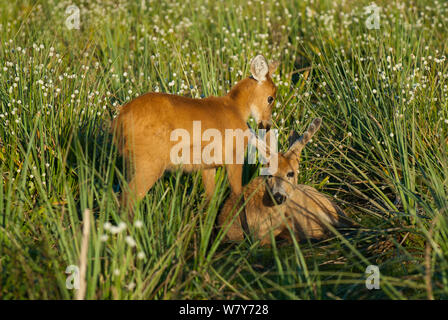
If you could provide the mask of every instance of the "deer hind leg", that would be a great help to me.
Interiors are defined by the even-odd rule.
[[[132,218],[134,213],[135,205],[141,200],[157,181],[162,175],[165,170],[163,163],[152,162],[148,161],[147,165],[139,165],[137,162],[135,172],[133,176],[128,185],[128,190],[123,190],[122,200],[122,204],[123,208],[129,212],[129,216]]]
[[[202,178],[207,198],[209,201],[211,200],[215,190],[215,181],[216,169],[212,168],[214,169],[206,169],[202,170]]]
[[[241,164],[234,164],[230,165],[226,165],[226,168],[228,180],[231,188],[232,193],[236,195],[240,195],[242,191],[242,177],[243,165]]]

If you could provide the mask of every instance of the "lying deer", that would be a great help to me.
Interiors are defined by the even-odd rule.
[[[202,170],[203,182],[208,200],[212,197],[215,187],[215,171],[217,167],[225,166],[232,193],[239,195],[242,191],[242,162],[236,159],[244,159],[244,150],[249,139],[244,138],[244,146],[241,151],[236,148],[238,136],[223,139],[214,155],[220,154],[219,159],[203,159],[202,155],[208,144],[213,142],[203,136],[204,132],[214,130],[224,138],[227,129],[244,131],[248,129],[247,122],[251,114],[255,119],[259,128],[269,129],[271,122],[271,112],[277,89],[270,77],[277,67],[278,63],[269,64],[262,55],[258,55],[250,63],[251,76],[238,82],[226,96],[197,99],[162,93],[148,93],[137,98],[122,107],[112,126],[115,131],[115,141],[127,164],[131,169],[131,175],[128,182],[129,190],[123,190],[122,203],[132,209],[130,204],[141,199],[161,176],[165,170],[176,170],[180,168],[185,171]],[[181,145],[187,152],[173,162],[172,152],[174,147],[179,145],[178,138],[182,138]],[[173,136],[173,132],[182,133],[187,136],[199,137],[199,147],[190,139],[183,139],[182,135]]]
[[[290,148],[285,154],[278,153],[278,168],[276,174],[266,177],[260,176],[251,181],[244,189],[245,210],[239,210],[241,195],[232,195],[226,200],[218,217],[218,226],[226,231],[225,239],[233,241],[240,241],[244,239],[244,233],[249,233],[263,245],[270,244],[270,232],[276,237],[285,238],[291,240],[288,228],[293,231],[298,240],[323,238],[328,230],[327,225],[338,227],[349,225],[342,210],[333,203],[328,197],[309,186],[296,184],[301,151],[319,128],[322,120],[318,118],[314,120],[305,133],[300,138],[294,131],[289,138]],[[239,217],[235,217],[240,212]]]

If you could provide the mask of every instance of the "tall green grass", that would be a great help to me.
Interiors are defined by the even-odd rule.
[[[381,8],[380,29],[366,29],[364,8],[370,2],[306,1],[252,1],[242,4],[238,1],[75,1],[81,11],[80,29],[67,30],[65,22],[70,1],[23,1],[15,3],[0,0],[0,176],[0,297],[4,299],[74,299],[76,291],[66,288],[67,266],[79,265],[84,211],[89,208],[91,223],[87,258],[86,299],[406,299],[447,298],[448,276],[447,176],[448,82],[446,36],[448,4],[436,1],[376,2]],[[132,223],[118,210],[118,191],[125,186],[121,161],[111,143],[109,127],[118,106],[147,91],[160,91],[196,97],[225,94],[235,82],[247,76],[249,60],[258,53],[282,63],[274,79],[279,88],[273,117],[275,126],[280,132],[280,148],[285,147],[290,129],[302,131],[315,116],[323,117],[323,127],[304,152],[298,180],[332,196],[360,227],[356,231],[337,232],[327,241],[286,244],[274,242],[269,249],[249,240],[237,245],[223,242],[223,232],[214,228],[215,219],[229,191],[224,170],[220,171],[215,198],[207,205],[200,173],[184,174],[179,172],[164,175],[139,206]],[[367,290],[365,268],[371,264],[380,266],[381,290]],[[245,167],[245,184],[255,175],[257,167]]]

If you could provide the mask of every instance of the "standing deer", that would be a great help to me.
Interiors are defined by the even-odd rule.
[[[225,236],[227,240],[240,241],[244,239],[244,233],[250,233],[264,245],[270,244],[270,231],[274,237],[290,238],[291,234],[288,229],[293,230],[299,241],[307,238],[318,239],[323,238],[328,230],[327,225],[338,227],[349,225],[342,210],[338,207],[326,196],[310,186],[296,184],[301,151],[319,128],[321,124],[321,119],[317,118],[312,123],[304,134],[300,137],[294,131],[289,138],[290,148],[285,154],[278,153],[278,168],[276,174],[266,177],[260,176],[251,181],[244,189],[244,198],[246,202],[245,211],[240,212],[237,218],[241,195],[232,195],[226,200],[218,217],[218,226],[227,232]]]
[[[131,172],[127,190],[123,190],[122,204],[132,211],[133,204],[144,196],[166,170],[175,170],[179,168],[186,171],[202,170],[202,176],[207,198],[211,199],[215,188],[215,173],[217,167],[225,166],[230,186],[233,194],[240,194],[242,190],[242,163],[236,159],[244,158],[244,152],[249,137],[243,137],[244,148],[235,147],[241,142],[241,135],[223,138],[218,148],[214,150],[213,160],[201,158],[208,145],[203,141],[217,142],[206,137],[205,132],[213,130],[224,137],[227,129],[231,129],[235,132],[242,132],[248,130],[247,121],[252,114],[260,128],[269,130],[271,123],[271,112],[277,89],[270,77],[277,67],[278,63],[269,64],[262,55],[258,55],[250,63],[251,76],[240,81],[224,97],[212,97],[197,99],[162,93],[148,93],[133,100],[122,107],[112,126],[115,133],[115,141]],[[186,152],[182,156],[183,161],[173,161],[172,149],[180,144],[173,140],[173,132],[193,136],[193,141],[199,137],[199,146],[189,139],[180,143]],[[182,136],[174,134],[175,140]]]

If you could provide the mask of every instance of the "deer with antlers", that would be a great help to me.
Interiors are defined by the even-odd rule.
[[[278,165],[277,171],[271,175],[258,177],[251,181],[244,189],[243,198],[246,202],[245,208],[240,211],[241,195],[232,195],[226,200],[218,217],[218,226],[224,230],[226,239],[233,241],[242,241],[247,233],[251,234],[254,238],[260,240],[261,246],[270,244],[270,232],[275,237],[284,238],[292,240],[290,230],[298,240],[311,239],[321,239],[327,234],[329,225],[336,227],[350,226],[343,211],[326,196],[312,187],[296,184],[301,151],[320,127],[322,119],[316,118],[311,124],[306,132],[301,137],[294,131],[289,138],[290,149],[285,153],[276,153]]]

